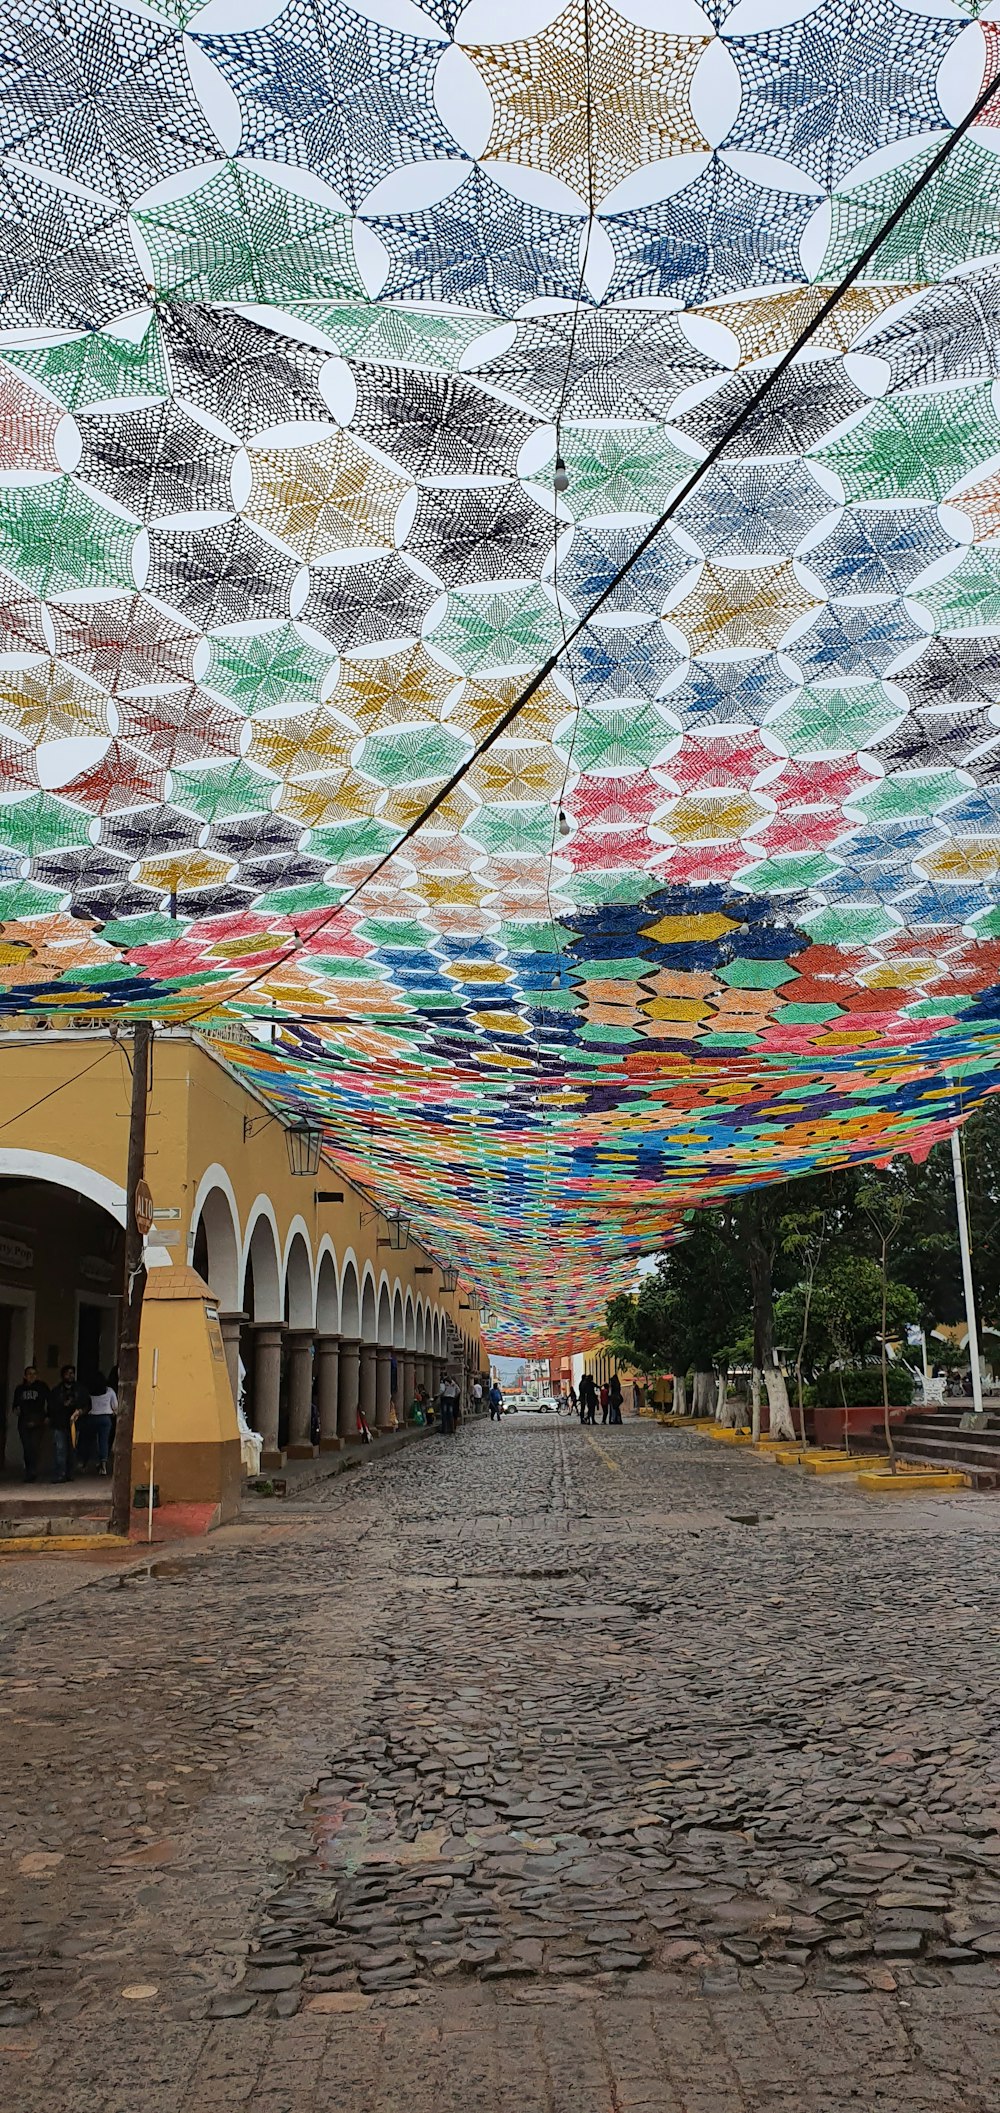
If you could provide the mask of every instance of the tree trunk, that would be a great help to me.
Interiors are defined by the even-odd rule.
[[[795,1434],[784,1376],[778,1367],[774,1353],[774,1326],[771,1252],[758,1219],[752,1226],[748,1243],[748,1259],[754,1303],[754,1332],[769,1405],[769,1433],[771,1437],[795,1441]]]
[[[792,1418],[785,1377],[775,1361],[764,1367],[763,1375],[768,1399],[770,1436],[785,1439],[794,1443],[796,1435]]]
[[[885,1440],[890,1459],[891,1472],[896,1473],[897,1459],[891,1427],[888,1382],[887,1349],[886,1343],[888,1278],[887,1273],[887,1241],[883,1236],[881,1259],[881,1372]]]
[[[751,1375],[751,1423],[752,1443],[759,1443],[761,1432],[761,1373],[758,1365],[754,1364]]]
[[[741,1421],[739,1399],[734,1395],[730,1398],[728,1384],[728,1371],[724,1369],[718,1373],[715,1421],[724,1428],[736,1428]]]
[[[672,1407],[675,1414],[682,1416],[687,1415],[686,1390],[686,1374],[674,1372],[673,1377],[673,1392]]]
[[[692,1412],[695,1417],[702,1418],[714,1417],[715,1409],[715,1393],[714,1376],[711,1370],[696,1367],[693,1378]]]

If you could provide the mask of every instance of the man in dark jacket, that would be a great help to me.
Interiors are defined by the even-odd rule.
[[[47,1416],[52,1435],[55,1481],[68,1481],[74,1477],[74,1437],[74,1422],[89,1409],[89,1397],[77,1381],[74,1365],[64,1365],[58,1383],[50,1392],[47,1405]]]
[[[35,1482],[38,1477],[39,1455],[46,1422],[48,1392],[44,1384],[39,1381],[36,1369],[31,1365],[25,1368],[23,1382],[15,1389],[12,1404],[17,1420],[25,1468],[25,1480]]]

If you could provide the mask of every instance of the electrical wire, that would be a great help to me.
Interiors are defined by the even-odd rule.
[[[63,1080],[30,1104],[13,1115],[0,1122],[0,1131],[18,1122],[70,1086],[78,1083],[105,1061],[114,1045],[110,1040],[96,1060],[82,1070]]]
[[[487,754],[558,667],[560,660],[652,545],[684,503],[748,423],[852,287],[862,277],[885,240],[894,231],[993,98],[1000,93],[1000,70],[993,74],[970,109],[905,192],[891,213],[789,348],[761,380],[760,386],[709,450],[593,602],[482,739],[428,801],[417,817],[409,824],[391,850],[384,853],[365,876],[303,936],[298,935],[282,953],[234,990],[183,1016],[183,1025],[214,1014],[272,975],[353,905],[363,889],[375,879],[456,791],[472,768]]]

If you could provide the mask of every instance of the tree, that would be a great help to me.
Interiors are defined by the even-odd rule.
[[[828,1212],[825,1208],[808,1208],[782,1218],[779,1228],[779,1241],[783,1254],[796,1260],[802,1269],[802,1310],[795,1365],[797,1400],[802,1443],[806,1441],[803,1383],[803,1361],[808,1333],[810,1308],[815,1281],[827,1236]]]
[[[907,1198],[903,1186],[889,1169],[888,1177],[869,1177],[859,1188],[858,1199],[878,1242],[881,1285],[881,1306],[879,1340],[885,1438],[893,1473],[896,1468],[896,1455],[890,1424],[887,1357],[888,1275],[888,1253],[898,1239],[907,1208]],[[917,1307],[915,1295],[911,1294],[915,1314]]]

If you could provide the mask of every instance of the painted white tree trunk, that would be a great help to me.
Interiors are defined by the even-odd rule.
[[[673,1398],[672,1405],[674,1413],[680,1416],[687,1415],[686,1386],[686,1379],[684,1373],[673,1373]]]
[[[764,1369],[764,1379],[768,1399],[770,1434],[772,1438],[786,1439],[793,1443],[796,1437],[784,1374],[777,1365],[767,1365]]]
[[[758,1443],[761,1435],[761,1373],[759,1368],[754,1365],[751,1376],[751,1426],[753,1443]]]
[[[711,1371],[696,1367],[693,1380],[692,1403],[692,1414],[700,1418],[714,1416],[714,1377]]]
[[[715,1420],[719,1425],[729,1428],[735,1428],[739,1421],[739,1405],[735,1397],[729,1399],[728,1376],[725,1371],[720,1371],[717,1377],[717,1386],[715,1410]]]

